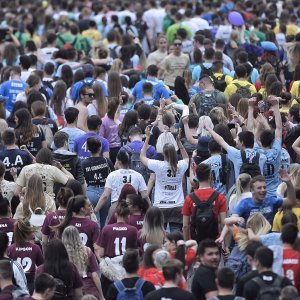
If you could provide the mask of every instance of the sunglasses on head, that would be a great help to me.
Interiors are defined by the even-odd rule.
[[[96,95],[93,93],[85,93],[87,94],[83,94],[89,96],[91,98],[92,98]]]
[[[175,43],[172,45],[177,46],[181,46],[183,44],[181,43]]]

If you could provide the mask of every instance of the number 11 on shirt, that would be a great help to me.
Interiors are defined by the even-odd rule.
[[[118,256],[124,254],[126,250],[126,237],[123,237],[120,242],[120,238],[118,237],[116,237],[114,242],[115,246],[115,255]],[[121,254],[120,251],[120,243],[121,245]]]

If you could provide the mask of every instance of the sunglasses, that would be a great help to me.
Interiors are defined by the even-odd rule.
[[[90,98],[94,98],[95,94],[93,93],[87,93],[82,95],[86,95],[90,97]]]
[[[175,43],[172,45],[177,46],[182,46],[182,43]]]

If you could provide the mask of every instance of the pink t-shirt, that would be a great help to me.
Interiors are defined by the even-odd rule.
[[[111,148],[116,148],[121,146],[121,140],[118,133],[118,125],[111,119],[107,116],[106,115],[103,119],[102,117],[102,123],[100,129],[100,135],[108,140],[110,149]]]

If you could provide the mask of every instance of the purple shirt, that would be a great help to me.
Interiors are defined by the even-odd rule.
[[[144,220],[144,215],[130,215],[128,219],[128,220],[127,224],[133,226],[137,228],[137,230],[138,230],[142,229]]]
[[[74,153],[75,151],[80,159],[85,159],[91,155],[90,153],[91,152],[87,150],[87,140],[89,137],[93,137],[99,139],[102,145],[102,149],[100,155],[103,155],[104,152],[109,152],[109,143],[107,139],[95,133],[87,133],[77,138],[74,143]]]
[[[121,146],[121,140],[118,133],[118,125],[111,119],[107,116],[106,115],[103,119],[102,117],[102,124],[100,128],[100,133],[103,137],[107,139],[109,143],[109,147],[112,148],[116,148]]]
[[[48,213],[44,221],[42,228],[41,227],[41,232],[49,237],[49,239],[53,239],[53,238],[55,234],[51,229],[50,226],[54,226],[59,225],[60,222],[64,219],[66,211],[64,210],[57,210],[54,212]]]
[[[9,244],[13,243],[12,242],[13,237],[14,225],[16,221],[16,220],[9,217],[1,217],[0,220],[0,233],[6,233],[9,239]]]
[[[29,242],[25,242],[22,246],[18,246],[15,244],[11,244],[13,245],[9,246],[7,252],[9,257],[15,261],[18,261],[22,266],[25,273],[35,273],[36,266],[38,266],[44,263],[44,259],[41,250],[39,246],[33,243]]]
[[[126,145],[127,146],[135,153],[140,153],[142,148],[144,144],[144,142],[136,140],[136,141],[131,142]],[[157,154],[156,153],[155,148],[153,146],[149,146],[146,153],[146,157],[150,159]],[[123,147],[125,146],[121,147],[120,151],[123,150],[127,152],[128,152],[126,148],[127,147]]]
[[[137,248],[137,234],[138,230],[134,227],[125,223],[115,223],[113,224],[107,225],[104,227],[102,232],[99,246],[105,249],[104,256],[111,257],[122,255],[125,253],[126,249],[131,248]]]

